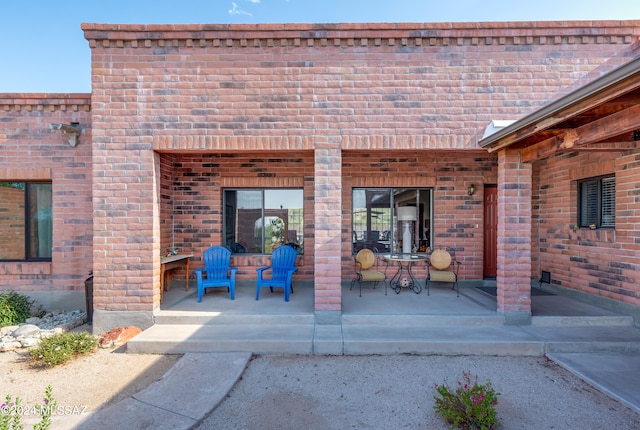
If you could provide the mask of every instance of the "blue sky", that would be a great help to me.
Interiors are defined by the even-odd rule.
[[[186,0],[178,1],[148,0],[106,0],[102,1],[80,0],[0,0],[0,92],[90,92],[90,51],[79,25],[84,22],[107,23],[270,23],[295,22],[433,22],[624,19],[640,19],[640,0],[548,0],[526,1],[502,0],[271,0]]]

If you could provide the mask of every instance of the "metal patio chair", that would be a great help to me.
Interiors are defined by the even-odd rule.
[[[369,249],[361,249],[356,255],[354,259],[355,261],[355,276],[352,280],[350,290],[351,290],[356,282],[359,284],[360,294],[360,298],[362,295],[362,282],[373,282],[373,288],[375,288],[380,281],[385,282],[385,295],[387,291],[386,277],[385,273],[379,270],[379,259],[375,253]]]
[[[459,297],[458,281],[458,269],[461,263],[455,259],[455,255],[453,256],[445,249],[434,249],[427,261],[428,263],[428,270],[426,282],[427,292],[429,296],[430,286],[430,282],[435,282],[452,283],[452,289],[455,289],[458,297]]]

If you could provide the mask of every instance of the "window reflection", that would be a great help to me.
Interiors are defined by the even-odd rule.
[[[224,190],[224,197],[225,210],[224,219],[226,245],[233,253],[252,253],[269,254],[278,247],[284,244],[294,247],[299,253],[303,253],[303,191],[296,189],[267,189],[263,190]]]
[[[431,241],[430,233],[432,216],[431,203],[431,189],[353,189],[353,198],[352,228],[353,244],[353,254],[364,248],[380,253],[395,252],[401,252],[405,249],[409,249],[413,252],[425,252]],[[402,222],[398,220],[398,209],[402,207],[413,207],[416,215],[409,227],[410,235],[403,234],[403,227]],[[403,247],[403,242],[408,241],[407,247]]]
[[[0,182],[0,260],[46,260],[52,257],[52,188],[51,183]]]

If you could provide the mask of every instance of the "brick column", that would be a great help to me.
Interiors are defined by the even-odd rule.
[[[322,137],[316,139],[315,150],[315,204],[314,221],[315,241],[314,250],[315,254],[314,267],[315,309],[316,318],[319,323],[338,323],[341,313],[341,224],[342,192],[341,167],[342,161],[340,137],[334,139]]]
[[[531,318],[531,271],[532,179],[532,168],[530,164],[520,162],[519,152],[512,150],[501,150],[498,155],[498,219],[497,258],[497,310],[504,315],[506,324],[523,325],[530,324]]]
[[[93,172],[94,246],[93,250],[94,294],[93,333],[101,333],[115,327],[133,325],[144,329],[153,325],[153,312],[159,305],[159,196],[158,187],[159,157],[149,144],[100,143],[100,138],[93,148]]]

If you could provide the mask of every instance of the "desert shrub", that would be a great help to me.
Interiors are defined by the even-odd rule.
[[[438,394],[434,396],[435,402],[434,409],[447,423],[451,425],[450,429],[458,428],[462,429],[483,430],[494,429],[498,424],[495,408],[499,393],[494,390],[490,381],[483,384],[478,384],[477,375],[473,381],[469,372],[463,372],[463,379],[457,382],[455,389],[450,388],[446,383],[441,385],[436,384],[435,387]]]
[[[75,357],[91,352],[97,348],[97,338],[86,332],[65,332],[42,338],[38,346],[30,351],[30,356],[32,361],[38,362],[50,367],[61,364]]]
[[[27,296],[14,291],[6,290],[0,293],[0,327],[19,324],[25,322],[25,320],[31,316],[31,309],[34,303],[34,300]]]

